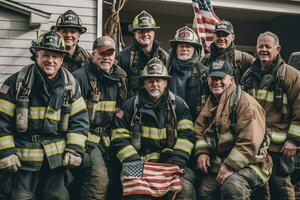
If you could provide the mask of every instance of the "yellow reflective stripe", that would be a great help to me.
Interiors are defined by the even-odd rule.
[[[15,109],[16,108],[15,104],[12,103],[3,99],[0,99],[0,112],[2,112],[11,117],[15,116],[14,115]]]
[[[255,165],[249,165],[249,167],[255,171],[258,176],[262,179],[263,183],[266,183],[269,179],[271,174],[270,171],[266,170],[264,170]]]
[[[67,144],[73,144],[78,145],[82,147],[85,147],[85,143],[87,136],[75,133],[67,133]]]
[[[174,149],[178,149],[183,151],[189,154],[190,155],[192,150],[194,146],[194,144],[190,141],[186,139],[178,138],[174,147]]]
[[[108,136],[103,136],[102,139],[105,147],[110,147],[110,137]]]
[[[45,118],[57,121],[60,121],[61,119],[61,109],[57,110],[55,110],[49,106],[48,107],[46,111]]]
[[[13,136],[9,135],[7,136],[0,137],[0,150],[3,150],[9,148],[13,148],[15,147],[14,138]]]
[[[87,139],[87,141],[94,142],[92,143],[97,143],[98,144],[99,143],[101,139],[100,136],[94,135],[96,134],[89,133]]]
[[[117,139],[124,139],[129,138],[131,137],[131,133],[126,129],[124,128],[119,128],[115,129],[112,129],[112,136],[111,141],[113,141]]]
[[[293,135],[297,137],[300,137],[300,126],[293,124],[291,124],[289,128],[288,133],[289,134]]]
[[[158,140],[165,139],[167,138],[166,133],[166,129],[164,128],[161,129],[153,127],[143,126],[142,127],[142,137],[147,138],[153,139],[154,140]]]
[[[179,121],[177,127],[178,132],[180,130],[185,130],[187,129],[194,130],[193,123],[191,120],[185,119],[183,119]]]
[[[200,149],[204,148],[208,148],[208,144],[205,139],[198,139],[196,142],[195,148],[197,149],[200,148]]]
[[[116,101],[99,101],[96,106],[96,111],[114,112],[115,112],[116,108]]]
[[[44,153],[43,149],[32,149],[20,148],[16,148],[16,152],[21,161],[31,161],[42,162],[44,157]]]
[[[48,144],[44,146],[45,152],[47,156],[51,156],[59,154],[62,154],[64,152],[65,146],[65,141],[63,140],[61,141],[56,142],[49,144]]]
[[[218,143],[221,144],[227,142],[233,141],[234,139],[233,134],[230,132],[224,132],[226,133],[221,133],[220,136]]]
[[[125,147],[118,152],[116,156],[117,156],[121,163],[127,158],[137,153],[136,149],[131,145],[129,145]]]
[[[258,89],[256,93],[256,99],[266,101],[272,103],[274,99],[274,92],[272,91],[270,91],[263,89],[264,90]]]
[[[29,118],[32,119],[44,119],[46,108],[47,107],[29,107]]]
[[[283,96],[283,104],[287,105],[288,103],[287,95],[284,93]]]
[[[86,105],[83,98],[81,97],[79,98],[71,104],[71,107],[70,116],[72,116],[81,111],[85,109],[86,109]]]
[[[160,154],[156,152],[152,153],[151,153],[144,156],[141,156],[141,160],[145,162],[153,160],[158,160],[160,156]]]
[[[271,131],[271,141],[275,143],[281,143],[285,142],[285,141],[287,137],[287,133],[285,132],[281,132]]]
[[[242,168],[248,164],[250,162],[249,159],[240,152],[235,148],[233,148],[230,153],[228,157],[230,157],[230,159],[234,161],[240,168]]]

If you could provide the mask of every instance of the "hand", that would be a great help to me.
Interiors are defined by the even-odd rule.
[[[283,154],[283,156],[287,157],[291,157],[296,155],[296,151],[297,147],[294,143],[287,141],[286,141],[283,146],[281,150],[281,151]]]
[[[216,179],[218,183],[222,185],[229,176],[230,176],[235,172],[230,169],[224,164],[222,164],[220,168]]]
[[[66,152],[63,160],[63,166],[77,167],[80,166],[81,162],[82,162],[82,158],[79,156],[77,156],[69,152]]]
[[[5,169],[9,171],[16,172],[21,166],[20,160],[19,159],[17,155],[13,154],[12,155],[5,157],[1,159],[0,160],[0,169]]]
[[[205,173],[209,172],[208,171],[208,169],[211,165],[210,164],[210,159],[208,155],[206,154],[200,154],[202,155],[198,156],[197,161],[197,165],[200,170]]]

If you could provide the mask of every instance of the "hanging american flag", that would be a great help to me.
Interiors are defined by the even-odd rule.
[[[215,28],[215,24],[219,22],[220,20],[215,14],[211,3],[210,0],[192,0],[192,2],[194,13],[194,21],[193,26],[197,31],[198,37],[205,41],[206,48],[207,47],[209,47],[213,40],[213,37]]]
[[[125,163],[124,162],[121,177],[123,188],[123,196],[134,195],[149,195],[155,197],[160,197],[164,196],[168,192],[173,192],[175,197],[177,193],[182,190],[182,183],[179,176],[183,175],[183,170],[177,166],[173,164],[159,163],[148,162],[138,161],[133,162]]]

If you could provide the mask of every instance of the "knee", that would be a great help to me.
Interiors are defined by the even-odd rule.
[[[36,199],[34,194],[28,191],[13,191],[12,193],[11,191],[10,199],[15,200],[21,200],[19,199],[26,200],[32,200]]]
[[[53,191],[45,191],[43,195],[43,199],[46,200],[68,200],[70,198],[67,189],[63,190]]]
[[[221,199],[249,199],[251,194],[251,188],[241,180],[236,180],[233,178],[229,177],[228,180],[225,181],[221,187],[220,191],[221,197]]]
[[[193,183],[186,179],[182,179],[183,187],[181,192],[179,193],[178,194],[176,199],[181,200],[196,200],[196,194],[195,189]]]

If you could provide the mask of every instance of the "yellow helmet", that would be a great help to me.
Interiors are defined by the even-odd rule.
[[[152,29],[156,30],[160,28],[159,26],[156,26],[156,23],[154,19],[150,14],[145,11],[143,11],[135,17],[131,26],[131,23],[129,26],[129,31],[133,31],[133,32],[137,30],[146,29]]]
[[[169,42],[172,47],[172,48],[176,48],[176,46],[180,43],[187,43],[192,45],[196,48],[201,50],[202,49],[202,45],[200,40],[199,39],[198,35],[190,28],[186,26],[184,26],[176,31],[176,33],[174,37],[175,38],[169,41]]]
[[[141,73],[140,77],[139,78],[143,79],[151,77],[167,78],[171,77],[168,75],[168,71],[166,67],[162,62],[161,60],[156,57],[154,57],[148,62]]]
[[[59,16],[56,22],[56,26],[53,26],[58,30],[62,28],[74,28],[78,29],[81,34],[85,33],[87,28],[82,26],[82,22],[80,18],[74,11],[70,10],[66,11],[66,12]]]

